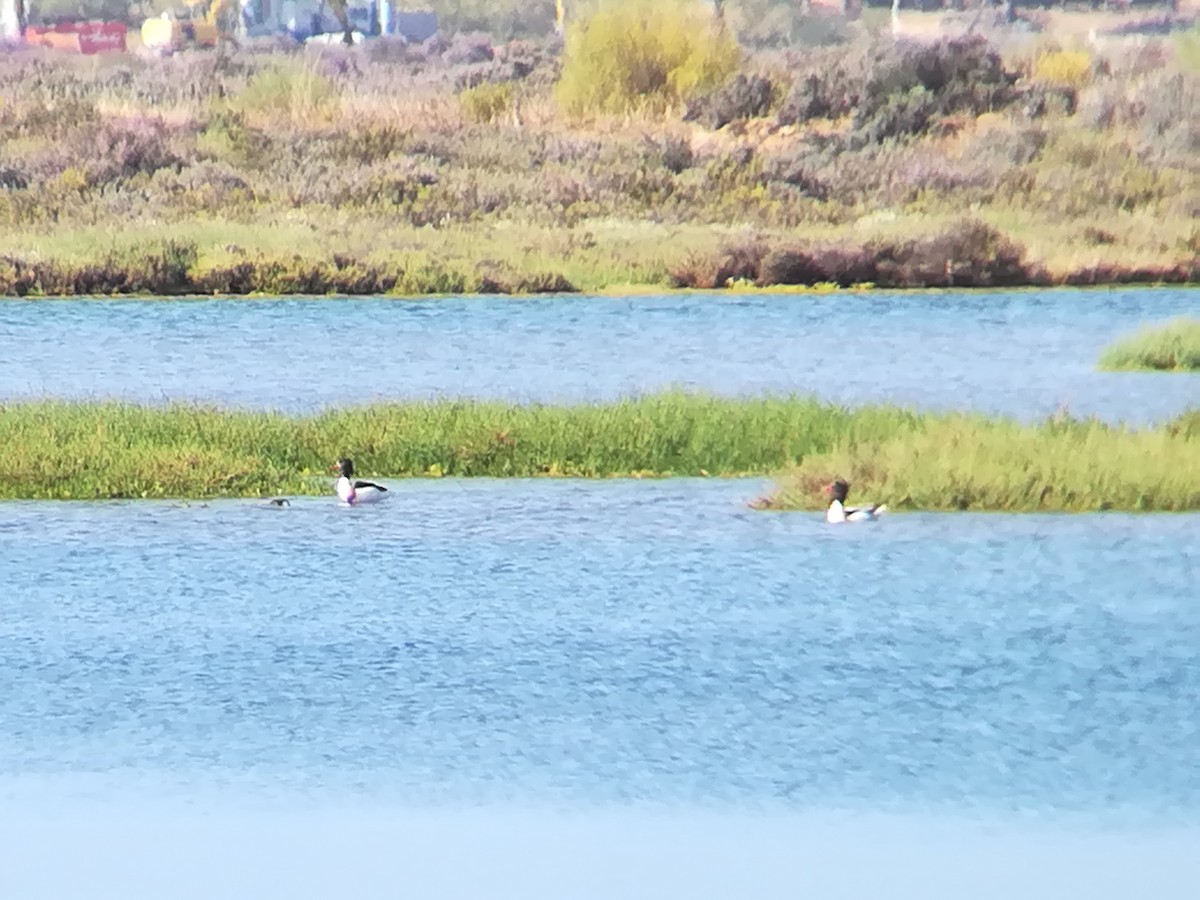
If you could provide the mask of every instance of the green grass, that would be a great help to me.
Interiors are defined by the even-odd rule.
[[[930,416],[881,440],[842,439],[831,451],[811,454],[779,477],[775,491],[755,505],[772,509],[817,509],[827,501],[820,488],[839,475],[852,483],[851,502],[886,502],[891,509],[1010,511],[1179,511],[1200,509],[1200,410],[1193,410],[1164,426],[1140,430],[1062,416],[1034,425],[967,415]]]
[[[380,476],[584,476],[746,475],[770,472],[805,454],[826,449],[845,434],[882,437],[910,419],[910,413],[893,409],[863,410],[852,413],[806,398],[731,400],[679,393],[665,393],[607,404],[551,406],[451,400],[378,405],[301,417],[191,406],[146,407],[126,404],[43,401],[0,406],[0,498],[212,497],[325,492],[330,486],[324,475],[337,455],[350,455],[362,474]]]
[[[758,475],[782,471],[780,490],[761,505],[773,508],[815,508],[821,504],[820,484],[838,474],[852,480],[855,498],[887,500],[893,508],[1027,510],[1200,509],[1200,410],[1143,432],[1063,417],[1037,426],[959,415],[932,415],[884,405],[850,410],[801,396],[736,400],[673,391],[609,403],[565,406],[446,400],[379,405],[300,416],[183,405],[157,407],[114,403],[42,401],[0,405],[0,498],[69,499],[156,497],[252,497],[279,494],[321,494],[330,491],[329,464],[341,454],[353,457],[361,474],[374,477],[505,476],[641,477]]]
[[[1134,334],[1123,338],[1106,348],[1100,360],[1100,369],[1112,371],[1146,370],[1163,371],[1200,371],[1200,317],[1182,316],[1160,324],[1146,327]]]

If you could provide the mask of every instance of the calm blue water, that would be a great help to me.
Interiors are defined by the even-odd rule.
[[[424,897],[797,897],[863,897],[1190,898],[1200,878],[1200,516],[898,515],[874,525],[829,528],[817,516],[753,513],[743,504],[765,486],[753,481],[445,481],[397,482],[387,504],[350,510],[322,497],[277,510],[256,503],[0,503],[0,897]]]
[[[1200,516],[898,515],[873,526],[828,528],[818,516],[753,513],[744,504],[767,487],[758,481],[440,481],[396,482],[387,505],[347,510],[322,497],[278,509],[256,503],[0,503],[0,898],[510,897],[515,898],[1066,898],[1194,898],[1200,872]],[[291,409],[439,394],[550,400],[600,399],[676,384],[734,394],[797,390],[855,403],[876,400],[1043,415],[1058,406],[1134,421],[1158,420],[1200,401],[1197,376],[1105,375],[1093,370],[1101,346],[1143,321],[1197,310],[1200,293],[1182,290],[801,298],[0,303],[0,399],[36,394],[196,400]]]
[[[868,809],[1067,812],[1200,823],[1200,553],[1197,516],[903,515],[873,527],[829,528],[817,516],[756,514],[743,507],[757,482],[449,482],[400,483],[389,504],[352,511],[325,500],[303,500],[282,511],[253,502],[0,505],[0,771],[17,777],[106,774],[180,787],[203,783],[338,797],[357,794],[415,805],[537,804],[572,809],[628,804],[724,810]]]
[[[1176,288],[1089,291],[865,294],[804,297],[744,296],[428,300],[82,301],[0,302],[0,398],[47,394],[58,396],[116,396],[141,400],[192,399],[225,404],[299,410],[385,399],[442,395],[537,400],[604,399],[676,385],[728,394],[811,392],[838,402],[892,401],[927,408],[965,408],[1039,418],[1065,406],[1078,413],[1139,422],[1158,421],[1200,401],[1200,376],[1096,373],[1095,362],[1107,342],[1147,322],[1185,313],[1200,314],[1200,289]]]

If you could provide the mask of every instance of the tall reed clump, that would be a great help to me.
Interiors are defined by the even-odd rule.
[[[1147,370],[1170,371],[1200,371],[1200,317],[1181,316],[1158,325],[1147,326],[1134,334],[1120,339],[1105,350],[1100,359],[1100,369],[1112,371]]]
[[[898,433],[881,441],[844,440],[829,452],[813,454],[780,476],[774,493],[756,504],[763,509],[815,509],[827,502],[820,487],[839,475],[852,483],[853,499],[886,503],[893,509],[1005,511],[1179,511],[1200,509],[1200,435],[1194,425],[1198,411],[1191,411],[1167,426],[1138,431],[1093,420],[1056,417],[1035,425],[964,415],[929,416],[920,427]]]
[[[737,70],[742,54],[736,38],[699,0],[662,0],[651,5],[635,0],[610,0],[568,27],[557,99],[569,116],[596,113],[622,113],[640,109],[662,112],[720,84]]]

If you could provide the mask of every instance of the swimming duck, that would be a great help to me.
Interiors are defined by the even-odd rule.
[[[354,468],[352,459],[341,457],[332,468],[339,473],[335,488],[338,499],[349,505],[358,505],[364,503],[376,502],[383,499],[387,491],[386,487],[370,482],[359,480],[353,480]]]
[[[887,509],[886,504],[878,504],[867,507],[846,507],[845,502],[847,498],[850,486],[845,480],[839,478],[831,484],[826,486],[825,491],[831,495],[831,500],[826,512],[826,521],[830,523],[837,523],[875,520]]]

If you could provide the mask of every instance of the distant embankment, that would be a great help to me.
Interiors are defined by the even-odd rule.
[[[622,246],[607,247],[609,263],[603,266],[568,252],[555,259],[540,255],[503,261],[473,259],[472,240],[463,238],[446,257],[399,253],[386,259],[361,259],[345,253],[272,255],[259,250],[246,257],[214,259],[191,241],[168,238],[105,250],[80,258],[28,258],[0,254],[0,297],[131,296],[413,296],[495,294],[566,294],[583,290],[600,291],[628,285],[633,265],[620,262]],[[657,287],[714,290],[754,287],[802,287],[959,288],[1081,286],[1124,284],[1189,284],[1197,281],[1197,260],[1139,265],[1089,262],[1054,272],[1029,259],[1024,245],[976,219],[964,218],[941,230],[905,237],[858,241],[834,234],[825,239],[795,240],[776,235],[715,244],[700,227],[693,236],[697,246],[679,252],[669,265],[646,268],[641,278]],[[583,255],[605,251],[601,243]]]
[[[821,484],[839,474],[854,483],[851,499],[886,500],[893,509],[1088,510],[1102,509],[1169,510],[1200,509],[1200,409],[1153,429],[1134,430],[1090,420],[1056,418],[1037,425],[959,414],[925,414],[886,405],[849,410],[811,398],[789,397],[736,400],[681,393],[665,393],[608,403],[555,406],[448,400],[376,405],[304,416],[181,405],[155,407],[103,402],[43,401],[0,405],[0,498],[91,499],[157,497],[205,498],[328,493],[331,489],[330,463],[340,455],[352,456],[363,476],[623,477],[759,475],[782,471],[779,491],[755,505],[765,508],[818,508]]]

